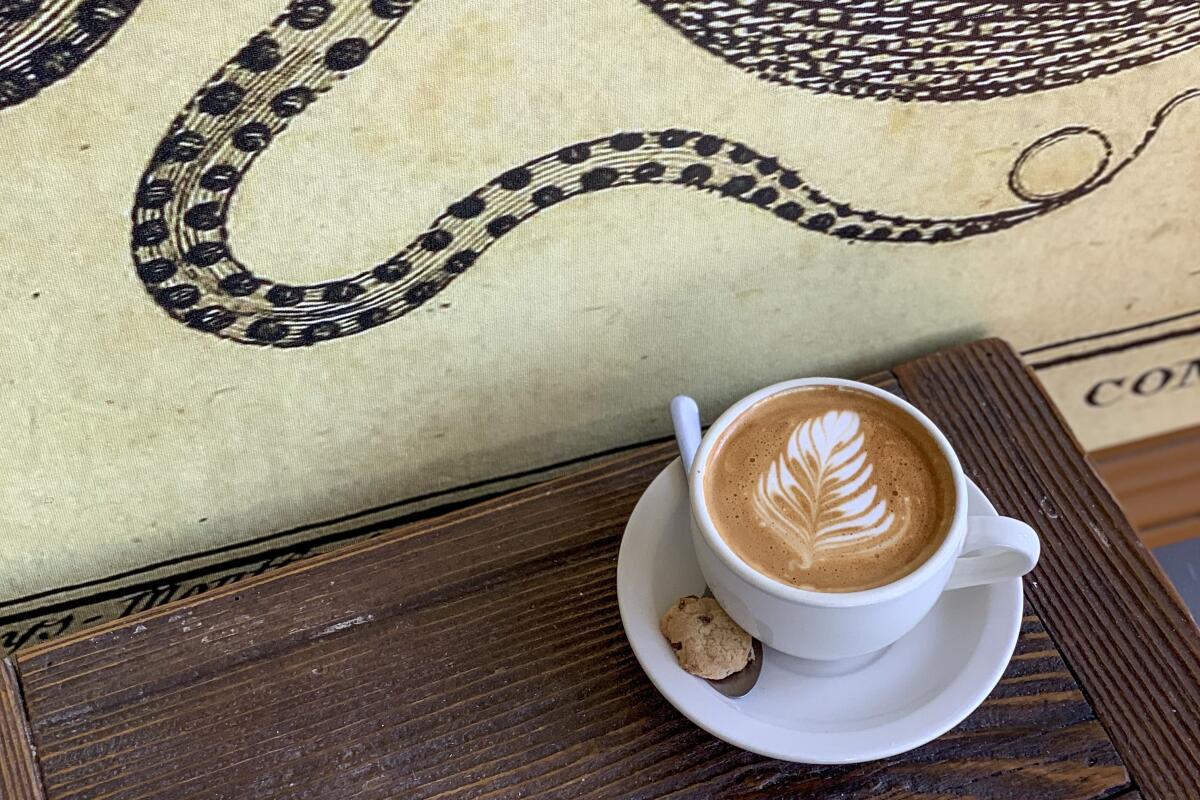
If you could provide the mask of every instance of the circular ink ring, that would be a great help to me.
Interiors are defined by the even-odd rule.
[[[1110,140],[1102,131],[1084,126],[1068,126],[1044,135],[1026,147],[1014,163],[1009,173],[1008,184],[1010,191],[1019,198],[1029,203],[1042,204],[1058,201],[1087,191],[1106,173],[1111,162],[1114,150]],[[1074,186],[1058,191],[1041,193],[1033,191],[1022,182],[1021,173],[1030,159],[1057,143],[1079,135],[1085,135],[1100,143],[1104,152],[1091,173],[1085,179]]]

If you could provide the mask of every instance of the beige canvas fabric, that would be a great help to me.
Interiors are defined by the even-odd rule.
[[[0,202],[0,357],[5,368],[0,393],[0,615],[7,649],[141,607],[140,595],[170,585],[172,597],[334,545],[370,524],[431,505],[532,480],[578,458],[667,435],[666,401],[679,390],[694,393],[708,419],[746,391],[797,374],[853,375],[984,334],[1005,336],[1028,356],[1086,447],[1099,447],[1200,422],[1200,278],[1195,261],[1200,200],[1200,61],[1198,16],[1186,2],[1076,4],[1110,26],[1109,40],[1004,17],[1003,3],[898,4],[910,20],[864,27],[863,4],[827,3],[821,17],[785,2],[774,25],[745,16],[736,2],[444,0],[331,4],[252,0],[221,4],[147,0],[112,5],[110,39],[31,98],[0,110],[5,176]],[[258,72],[226,63],[264,29],[275,34],[280,63]],[[205,113],[192,98],[217,72],[244,91],[223,114]],[[202,189],[198,163],[248,162],[234,192]],[[307,82],[319,93],[312,105],[280,115],[269,105],[281,90]],[[176,193],[155,208],[134,196],[152,180],[173,181]],[[1021,37],[1051,54],[1024,74],[1003,59],[1019,60]],[[266,292],[273,285],[313,285],[295,305],[275,305]],[[185,248],[223,241],[237,258],[208,264]],[[463,220],[446,209],[469,197],[487,197],[488,211]],[[372,270],[404,251],[410,272],[383,282]],[[936,51],[957,29],[981,38],[974,50]],[[536,205],[531,193],[555,181],[571,190],[560,202]],[[193,162],[179,159],[189,124],[207,137]],[[508,190],[497,179],[532,161],[530,185]],[[201,299],[180,308],[164,291],[193,286]],[[499,236],[486,232],[499,208],[518,219]],[[708,165],[707,192],[682,173],[692,163]],[[9,23],[9,42],[34,36],[29,22]],[[455,244],[426,248],[430,231],[452,232]],[[37,13],[78,14],[79,2],[60,2]],[[213,202],[218,217],[184,214],[201,201]],[[177,264],[171,277],[150,274],[156,258]],[[446,268],[464,241],[476,257]],[[286,334],[254,322],[285,319]],[[236,283],[246,269],[267,283]],[[995,24],[961,17],[968,6]],[[554,155],[584,141],[590,152]],[[326,311],[336,327],[311,327]]]

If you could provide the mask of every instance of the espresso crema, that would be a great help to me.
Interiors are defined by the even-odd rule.
[[[933,554],[945,538],[955,513],[955,489],[950,464],[929,432],[903,409],[856,388],[820,386],[799,388],[773,395],[748,408],[723,431],[708,457],[703,476],[706,505],[716,529],[737,555],[759,572],[795,587],[828,592],[858,591],[885,585],[913,571]]]

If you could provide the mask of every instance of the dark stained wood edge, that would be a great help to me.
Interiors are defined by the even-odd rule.
[[[871,384],[894,394],[901,394],[900,386],[898,381],[893,373],[889,371],[885,371],[872,374],[856,379],[863,383]]]
[[[0,660],[0,797],[4,800],[44,800],[45,796],[33,746],[21,690],[15,667],[8,659]]]
[[[926,412],[951,440],[968,472],[1003,513],[1027,521],[1041,532],[1043,549],[1042,561],[1026,580],[1027,595],[1076,675],[1138,786],[1147,798],[1193,798],[1200,786],[1200,635],[1184,604],[1099,477],[1091,470],[1076,439],[1033,375],[1007,344],[994,338],[914,361],[894,370],[907,397]]]

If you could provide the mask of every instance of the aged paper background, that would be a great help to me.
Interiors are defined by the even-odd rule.
[[[780,378],[813,374],[852,375],[948,344],[997,333],[1023,349],[1200,308],[1195,216],[1200,200],[1200,102],[1177,109],[1147,151],[1113,183],[1057,211],[1000,233],[938,245],[850,243],[797,229],[743,204],[668,187],[631,188],[572,200],[518,228],[423,309],[375,330],[302,350],[255,349],[187,329],[150,302],[130,263],[129,214],[138,178],[171,119],[215,69],[280,10],[279,0],[218,4],[146,0],[131,21],[72,77],[0,116],[7,173],[0,210],[2,381],[0,447],[0,598],[16,597],[305,526],[413,497],[667,434],[666,401],[678,391],[695,393],[708,419],[743,393]],[[1066,124],[1104,130],[1119,156],[1130,151],[1166,100],[1200,81],[1200,51],[1063,89],[984,102],[905,104],[823,95],[765,83],[702,51],[634,0],[553,3],[506,0],[430,0],[421,4],[364,66],[303,114],[255,165],[237,198],[230,221],[231,241],[242,259],[275,280],[318,281],[364,269],[398,251],[451,203],[515,165],[568,144],[624,130],[680,127],[720,133],[777,156],[830,195],[868,207],[919,215],[965,215],[1017,205],[1006,186],[1008,171],[1026,144]],[[1088,408],[1079,398],[1106,373],[1198,357],[1196,338],[1177,337],[1114,367],[1101,358],[1048,370],[1045,377],[1085,445],[1095,447],[1200,421],[1195,390],[1162,395],[1148,414]],[[1036,174],[1050,186],[1085,175],[1092,155],[1066,147],[1048,151]]]

